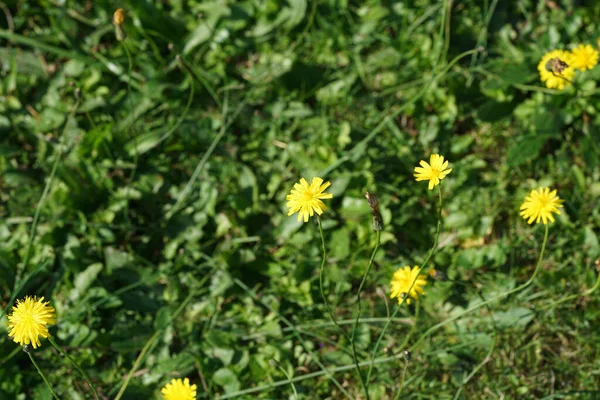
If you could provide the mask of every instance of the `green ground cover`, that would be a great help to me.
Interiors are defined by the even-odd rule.
[[[586,44],[598,49],[600,5],[582,1],[415,0],[409,1],[349,0],[132,1],[10,0],[0,4],[0,399],[52,399],[52,394],[21,347],[8,337],[8,319],[15,299],[41,295],[56,309],[57,321],[49,333],[88,374],[101,399],[160,399],[162,387],[174,378],[189,378],[200,399],[253,398],[276,399],[600,399],[600,318],[598,280],[600,269],[600,172],[599,67],[576,73],[563,90],[549,89],[540,79],[538,64],[546,52]],[[94,399],[94,394],[78,370],[44,338],[32,354],[60,399]],[[321,217],[327,257],[321,277],[322,242],[316,217],[303,224],[287,214],[286,196],[297,181],[317,176],[330,181],[328,207]],[[424,264],[433,245],[425,294],[402,306],[390,296],[390,281],[397,268]],[[554,223],[528,225],[518,211],[531,189],[554,188],[565,203]],[[434,153],[443,154],[453,170],[442,182],[443,203],[437,247],[438,193],[412,177],[414,167]],[[365,191],[376,192],[384,226],[373,262],[369,263],[378,239]],[[372,266],[362,289],[360,322],[352,332],[358,308],[357,292],[368,266]],[[126,17],[119,33],[112,20],[115,9],[123,6]],[[546,226],[548,235],[544,257],[536,270]],[[341,329],[330,320],[327,304]],[[327,302],[321,298],[320,276]]]

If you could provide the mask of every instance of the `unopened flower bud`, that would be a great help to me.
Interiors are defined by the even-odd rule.
[[[378,200],[375,194],[367,191],[365,194],[365,196],[372,211],[373,219],[373,227],[375,231],[382,231],[384,226],[381,215],[378,208]]]

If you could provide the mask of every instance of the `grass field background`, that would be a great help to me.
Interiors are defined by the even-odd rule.
[[[600,67],[578,74],[572,86],[562,91],[545,88],[536,69],[539,61],[548,50],[599,43],[600,3],[572,1],[422,0],[407,1],[291,0],[192,1],[11,1],[0,3],[0,307],[8,313],[14,297],[44,296],[58,312],[51,334],[89,374],[102,399],[160,399],[160,389],[173,378],[188,377],[198,388],[198,398],[331,399],[366,398],[347,339],[330,320],[319,292],[321,241],[315,217],[305,224],[287,216],[285,196],[300,177],[331,180],[329,208],[321,217],[328,254],[323,283],[336,319],[349,335],[357,310],[356,294],[377,240],[365,191],[377,193],[385,227],[374,263],[362,292],[362,313],[355,343],[363,373],[367,371],[377,339],[398,301],[389,297],[391,276],[398,267],[421,264],[435,241],[438,195],[413,178],[413,168],[434,153],[445,155],[454,171],[441,183],[443,195],[442,229],[431,265],[443,279],[429,278],[425,296],[402,307],[382,338],[369,384],[371,399],[600,399],[600,313],[597,286],[600,263],[600,121],[598,117]],[[52,399],[50,392],[21,348],[8,337],[5,315],[0,322],[0,399]],[[469,307],[527,282],[536,266],[545,229],[528,223],[519,216],[519,207],[532,188],[552,186],[566,203],[551,226],[544,258],[534,282],[522,291],[465,314]],[[91,399],[93,393],[78,373],[46,340],[33,354],[61,399]],[[112,15],[119,6],[125,8],[124,40],[117,40]]]

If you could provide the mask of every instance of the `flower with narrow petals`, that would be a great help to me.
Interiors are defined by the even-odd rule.
[[[567,86],[570,86],[574,75],[575,70],[572,66],[573,60],[572,61],[573,56],[570,52],[562,50],[554,50],[545,54],[540,61],[537,68],[540,74],[541,81],[545,83],[548,88],[552,88],[562,90]]]
[[[21,345],[26,345],[31,344],[34,349],[42,345],[38,337],[46,338],[50,336],[47,325],[56,323],[55,309],[48,302],[44,302],[44,297],[39,298],[35,297],[26,296],[24,300],[17,300],[16,305],[12,307],[12,313],[8,317],[9,336],[12,337],[13,341]]]
[[[429,164],[423,160],[420,161],[420,167],[415,167],[414,169],[416,181],[422,181],[429,180],[429,190],[431,190],[437,185],[439,185],[440,181],[446,177],[452,170],[451,168],[447,169],[448,161],[444,161],[444,157],[438,154],[431,154]]]
[[[552,191],[548,188],[541,188],[537,190],[532,190],[523,203],[520,208],[520,214],[530,225],[534,220],[537,224],[541,220],[543,224],[548,224],[548,221],[554,222],[555,221],[552,213],[560,214],[558,208],[562,207],[561,203],[564,202],[556,195],[558,191],[554,190]]]
[[[162,389],[161,392],[164,400],[196,400],[197,387],[195,384],[191,386],[188,378],[184,378],[184,380],[180,379],[172,379],[170,383],[166,384]]]
[[[416,265],[412,270],[410,266],[405,266],[398,269],[393,275],[391,282],[391,291],[390,298],[398,298],[399,305],[404,298],[409,305],[411,301],[410,297],[416,300],[418,296],[425,293],[423,288],[427,283],[427,279],[425,275],[420,274],[421,269]]]
[[[333,194],[323,193],[324,190],[330,186],[330,182],[323,183],[323,179],[318,177],[314,177],[309,185],[305,179],[301,178],[300,182],[295,184],[289,195],[285,196],[287,201],[286,206],[289,208],[288,217],[298,212],[298,221],[304,220],[306,223],[309,218],[313,216],[315,212],[320,216],[327,208],[321,199],[331,199]]]
[[[572,58],[571,59],[571,66],[576,69],[583,71],[593,68],[597,64],[599,59],[599,55],[598,51],[588,44],[585,45],[581,44],[571,51]]]

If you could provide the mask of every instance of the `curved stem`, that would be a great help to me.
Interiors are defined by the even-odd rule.
[[[130,226],[131,224],[129,216],[129,194],[136,176],[139,159],[138,139],[136,134],[134,125],[135,123],[135,118],[132,123],[131,134],[133,138],[135,151],[134,156],[134,165],[131,173],[129,177],[124,208],[124,216],[126,223]],[[130,103],[130,110],[132,114],[135,114],[134,107],[131,96],[131,78],[133,65],[131,54],[125,40],[120,41],[120,42],[127,56],[128,64],[127,94],[127,98]]]
[[[509,296],[509,295],[522,290],[529,286],[535,278],[541,265],[547,241],[549,229],[546,223],[544,237],[540,253],[535,270],[530,278],[523,284],[513,289],[503,293],[491,299],[482,302],[471,307],[463,312],[435,325],[427,330],[410,349],[413,350],[417,348],[425,338],[442,327],[461,318],[465,315],[488,304]]]
[[[412,335],[416,329],[420,313],[420,304],[419,302],[415,302],[415,311],[414,322],[405,338],[398,348],[399,349],[404,349],[406,346]]]
[[[498,331],[493,315],[492,309],[486,304],[485,306],[488,312],[490,319],[494,332],[494,338],[488,351],[484,359],[477,365],[473,369],[463,380],[453,399],[453,400],[457,400],[462,392],[463,388],[478,371],[486,364],[490,361],[494,350],[497,343],[498,335]],[[478,295],[485,303],[485,299],[482,294],[478,291]]]
[[[101,400],[88,374],[80,367],[78,363],[65,352],[54,340],[51,335],[47,338],[53,346],[64,356],[70,361],[75,368],[79,371],[93,391],[96,400]]]
[[[567,296],[556,301],[546,306],[541,308],[541,309],[545,310],[547,309],[556,307],[558,305],[563,303],[577,298],[581,295],[576,294],[572,294],[572,295]],[[599,271],[595,284],[590,288],[585,291],[581,296],[587,296],[591,294],[600,287],[600,273]]]
[[[52,395],[56,400],[60,400],[61,399],[57,396],[48,380],[45,375],[40,368],[34,358],[31,350],[27,350],[23,349],[28,355],[30,359],[37,371],[44,381],[49,389]]]
[[[373,362],[375,358],[381,341],[385,333],[391,322],[395,317],[408,296],[405,296],[400,299],[397,307],[384,326],[376,342],[371,358],[371,363],[367,375],[366,381],[369,382],[373,367]],[[428,255],[421,266],[421,270],[423,271],[433,255],[436,249],[438,244],[441,227],[442,210],[443,204],[442,198],[441,185],[438,185],[439,204],[438,205],[438,218],[434,243]],[[409,294],[419,276],[417,275],[406,292]]]
[[[401,399],[400,398],[402,391],[405,380],[407,370],[409,361],[405,360],[405,363],[401,377],[399,388],[399,389],[396,396],[395,395],[395,400]]]
[[[26,271],[32,252],[35,235],[39,223],[40,213],[42,208],[53,184],[54,180],[66,146],[63,142],[66,130],[78,109],[81,101],[77,99],[67,118],[58,144],[56,147],[56,153],[52,168],[44,189],[36,207],[30,231],[24,259],[21,265],[17,269],[13,290],[12,294],[5,308],[0,313],[0,319],[4,316],[6,312],[12,305],[26,281],[21,279],[22,274]],[[40,268],[36,268],[32,275],[37,273]]]
[[[362,310],[361,301],[361,293],[364,285],[367,279],[369,273],[372,267],[375,257],[380,245],[381,233],[378,229],[377,234],[376,244],[370,259],[369,263],[357,292],[357,298],[358,310],[351,334],[352,353],[355,365],[365,392],[366,399],[369,400],[368,383],[364,378],[360,370],[355,342],[355,335],[359,322]]]
[[[318,225],[321,238],[322,252],[322,261],[320,266],[319,275],[319,281],[320,293],[328,314],[334,324],[335,324],[346,339],[351,342],[351,338],[347,335],[341,325],[336,321],[334,316],[330,308],[329,303],[326,296],[324,292],[323,285],[324,269],[327,257],[327,253],[322,225],[321,221],[319,216],[317,216]]]

